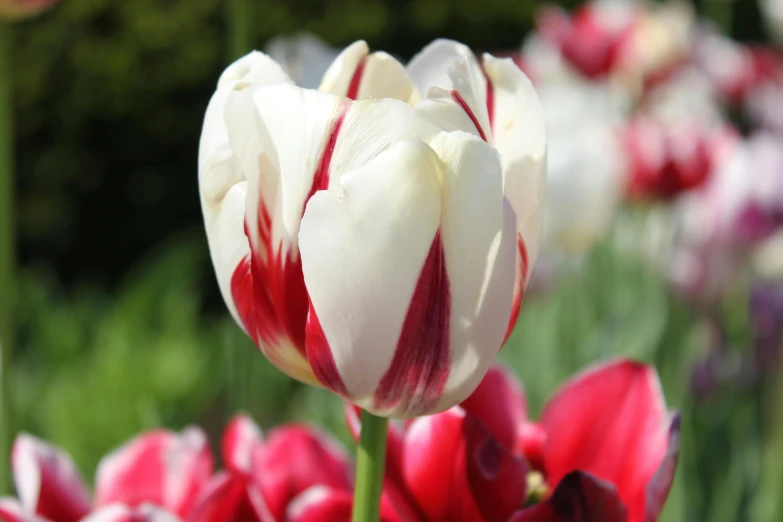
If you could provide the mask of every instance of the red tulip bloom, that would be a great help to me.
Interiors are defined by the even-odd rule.
[[[672,482],[678,452],[679,416],[667,411],[657,374],[652,367],[627,360],[618,360],[590,368],[574,377],[548,401],[538,423],[527,421],[521,385],[514,376],[501,368],[493,369],[464,406],[467,412],[483,422],[495,437],[515,453],[524,455],[544,477],[545,483],[553,493],[548,500],[518,514],[513,522],[575,521],[594,520],[604,522],[651,522],[657,519]]]
[[[349,459],[339,446],[325,435],[305,426],[289,425],[275,429],[264,441],[260,431],[248,417],[238,416],[229,425],[224,434],[222,445],[223,459],[227,469],[214,477],[197,503],[189,522],[282,522],[296,519],[306,504],[308,514],[320,509],[311,503],[316,499],[312,492],[313,488],[330,494],[318,496],[319,503],[328,497],[333,504],[336,498],[352,498],[353,490],[352,468]],[[335,509],[332,505],[322,509]]]
[[[591,368],[572,379],[549,401],[538,424],[528,419],[522,386],[512,374],[497,366],[490,371],[474,394],[464,404],[437,415],[418,418],[402,428],[391,427],[389,435],[385,492],[402,519],[409,522],[647,522],[656,520],[669,491],[677,458],[679,419],[667,411],[654,369],[643,364],[622,360]],[[348,424],[356,437],[360,429],[356,409],[347,409]],[[544,500],[530,508],[527,503]]]
[[[629,161],[629,174],[627,188],[628,196],[633,199],[669,199],[703,184],[708,180],[719,157],[730,145],[737,141],[737,132],[728,127],[717,130],[705,129],[697,125],[668,125],[652,118],[640,117],[630,123],[623,135],[625,145]]]
[[[632,37],[639,15],[637,10],[621,3],[603,5],[595,3],[587,3],[577,10],[570,16],[559,8],[546,8],[541,11],[536,23],[538,31],[544,39],[559,49],[564,58],[576,69],[588,78],[598,78],[611,74],[623,60],[632,42]]]

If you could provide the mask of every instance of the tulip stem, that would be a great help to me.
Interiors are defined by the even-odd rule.
[[[0,20],[0,495],[8,492],[10,488],[8,471],[11,440],[13,434],[11,404],[11,385],[9,381],[14,344],[14,327],[13,314],[15,251],[14,207],[13,150],[13,128],[10,37],[10,25]]]
[[[361,436],[357,451],[356,480],[352,522],[379,522],[380,504],[384,474],[388,422],[387,418],[375,416],[366,411],[362,411],[361,420]]]
[[[250,52],[252,49],[252,45],[250,41],[250,33],[248,4],[247,0],[229,0],[228,4],[229,14],[228,12],[229,43],[230,62],[236,60]]]

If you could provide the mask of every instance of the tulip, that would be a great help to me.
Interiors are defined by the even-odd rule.
[[[555,83],[542,85],[539,89],[547,127],[548,146],[547,205],[544,226],[543,249],[551,252],[578,255],[588,251],[608,233],[618,208],[626,159],[615,126],[625,118],[625,98],[609,88],[587,83]],[[572,118],[576,110],[581,114],[577,122]]]
[[[498,368],[490,372],[477,390],[464,406],[467,412],[481,420],[496,437],[514,451],[525,456],[544,476],[545,484],[556,491],[548,502],[534,507],[531,514],[516,520],[550,520],[543,515],[548,511],[557,511],[565,490],[581,492],[581,496],[588,499],[588,510],[594,510],[587,520],[617,521],[626,520],[622,513],[627,512],[627,522],[645,522],[657,519],[671,485],[678,453],[679,415],[668,413],[655,370],[649,366],[626,360],[617,360],[589,368],[571,379],[545,405],[541,419],[536,424],[526,418],[521,386],[510,373]],[[612,513],[599,516],[600,510],[612,505]]]
[[[293,519],[291,511],[298,498],[313,489],[327,490],[341,497],[351,498],[353,489],[351,464],[344,451],[326,435],[305,426],[293,425],[282,426],[273,430],[265,440],[255,425],[247,416],[236,416],[225,430],[222,443],[223,460],[227,469],[214,476],[199,498],[188,522],[285,522]]]
[[[152,431],[140,436],[103,458],[97,470],[95,502],[91,502],[89,494],[70,457],[65,453],[32,436],[24,434],[17,437],[12,452],[12,467],[19,499],[0,499],[0,520],[7,522],[75,522],[82,520],[93,522],[164,522],[184,520],[189,514],[196,499],[212,474],[212,459],[205,436],[198,428],[187,428],[181,435],[161,430]]]
[[[783,157],[780,138],[766,133],[758,133],[729,150],[707,185],[683,198],[676,207],[676,215],[678,232],[674,250],[674,262],[671,276],[675,283],[690,295],[702,298],[714,299],[720,296],[728,286],[737,283],[742,266],[752,260],[754,269],[761,275],[772,275],[778,272],[781,265],[775,244],[775,235],[783,224]]]
[[[467,48],[454,42],[437,41],[420,53],[406,69],[386,53],[370,53],[363,41],[348,47],[327,70],[318,92],[295,87],[276,63],[262,53],[252,53],[226,69],[207,110],[200,149],[199,185],[210,249],[221,292],[234,317],[275,366],[303,382],[322,385],[361,407],[383,416],[409,417],[445,409],[462,400],[475,388],[513,326],[537,251],[543,205],[545,144],[537,98],[528,80],[511,61],[485,56],[481,65]]]
[[[545,41],[557,48],[570,65],[586,77],[593,79],[607,76],[616,70],[628,51],[633,40],[634,29],[639,20],[640,13],[637,8],[627,3],[606,1],[587,3],[570,16],[558,8],[546,8],[542,10],[536,22],[537,31]]]
[[[675,124],[667,124],[653,118],[639,117],[630,123],[624,133],[625,146],[630,162],[627,185],[627,191],[630,198],[635,199],[655,198],[668,199],[705,184],[720,160],[735,143],[737,139],[737,133],[727,126],[716,130],[706,129],[696,123],[682,122]]]
[[[715,31],[704,30],[697,35],[693,47],[693,61],[713,82],[726,101],[733,104],[740,104],[751,97],[757,88],[764,83],[779,81],[782,72],[781,57],[773,50],[762,47],[754,47],[741,44]]]
[[[31,17],[37,15],[56,4],[60,0],[0,0],[0,19],[19,19]]]
[[[590,368],[570,380],[546,405],[539,423],[529,420],[522,386],[509,371],[493,366],[475,392],[460,406],[437,415],[419,418],[402,428],[390,428],[386,490],[398,511],[408,513],[406,520],[420,522],[443,522],[457,520],[476,522],[570,522],[574,520],[594,520],[604,522],[646,522],[656,520],[668,493],[676,464],[678,448],[679,416],[668,412],[653,368],[623,359]],[[356,437],[361,427],[356,409],[346,409],[349,428]]]

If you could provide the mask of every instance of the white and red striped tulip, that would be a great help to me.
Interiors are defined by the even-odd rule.
[[[189,427],[179,434],[163,430],[156,430],[144,433],[104,457],[100,463],[96,475],[95,507],[119,504],[130,507],[151,504],[164,508],[183,518],[189,514],[201,490],[206,484],[213,470],[213,460],[206,436],[199,428]]]
[[[278,65],[262,53],[252,53],[226,69],[206,113],[200,151],[199,184],[210,250],[221,290],[232,315],[276,366],[301,381],[325,386],[355,404],[381,415],[406,417],[443,410],[461,401],[477,386],[514,323],[538,247],[543,206],[545,142],[538,98],[528,80],[511,61],[485,56],[481,65],[464,45],[438,40],[418,55],[406,69],[386,53],[369,53],[364,41],[349,46],[327,70],[319,92],[295,87]]]
[[[55,522],[77,522],[90,511],[91,505],[89,493],[71,458],[67,454],[28,434],[20,434],[16,439],[12,448],[11,459],[14,480],[19,500],[17,515],[19,521],[45,519]],[[8,504],[8,513],[4,512],[4,507],[0,507],[0,519],[13,520],[14,507]]]
[[[13,20],[31,17],[37,15],[56,4],[60,0],[0,0],[0,19],[11,19]]]

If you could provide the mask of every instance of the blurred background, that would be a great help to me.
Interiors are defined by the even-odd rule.
[[[67,449],[88,478],[102,455],[142,429],[198,423],[215,439],[235,411],[249,411],[264,428],[291,419],[320,424],[347,442],[340,401],[326,392],[299,385],[271,367],[228,315],[218,292],[207,249],[197,188],[197,149],[203,115],[220,73],[247,41],[281,61],[301,83],[314,88],[338,49],[359,38],[406,61],[435,37],[454,38],[478,50],[509,56],[530,76],[540,92],[549,131],[549,197],[544,246],[515,331],[500,357],[523,378],[534,419],[548,396],[573,372],[597,359],[626,354],[657,365],[669,405],[682,411],[682,451],[676,481],[663,518],[664,522],[781,522],[783,515],[783,385],[779,371],[783,321],[783,116],[783,4],[780,0],[704,0],[694,3],[648,2],[509,2],[505,0],[364,0],[318,1],[246,0],[243,5],[217,0],[64,0],[42,16],[14,24],[10,31],[16,141],[15,220],[18,265],[13,298],[16,339],[9,380],[12,429],[29,431]]]

